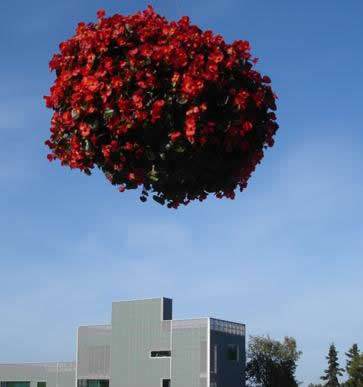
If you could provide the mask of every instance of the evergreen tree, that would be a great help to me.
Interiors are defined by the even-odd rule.
[[[320,378],[327,383],[322,386],[327,387],[339,387],[340,385],[338,379],[338,377],[343,375],[343,371],[345,370],[339,367],[338,358],[338,354],[335,346],[333,342],[330,346],[328,355],[326,358],[328,361],[328,368],[324,371],[325,375]]]
[[[355,342],[346,354],[345,352],[345,354],[347,358],[346,365],[346,369],[349,375],[349,370],[351,366],[352,362],[352,360],[357,358],[359,356],[360,352],[357,344]]]
[[[351,360],[348,372],[349,377],[345,385],[347,387],[363,387],[363,354],[359,354],[355,356],[351,359]]]

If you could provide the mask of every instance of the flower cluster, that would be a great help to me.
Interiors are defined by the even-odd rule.
[[[44,97],[47,107],[55,110],[51,123],[51,138],[45,142],[50,149],[49,160],[59,159],[62,165],[77,168],[89,175],[95,166],[101,169],[112,184],[117,185],[120,191],[141,187],[141,200],[145,201],[151,191],[156,201],[174,209],[195,199],[204,200],[210,192],[219,197],[234,198],[236,189],[244,190],[251,174],[263,157],[265,149],[274,143],[273,137],[278,128],[274,112],[276,96],[271,89],[269,78],[252,69],[257,60],[251,58],[249,42],[241,40],[228,44],[221,37],[190,24],[188,16],[183,17],[177,22],[169,22],[149,8],[132,16],[115,15],[106,19],[104,10],[98,11],[98,23],[79,23],[74,37],[60,44],[60,53],[53,55],[49,68],[56,71],[57,76],[49,96]]]

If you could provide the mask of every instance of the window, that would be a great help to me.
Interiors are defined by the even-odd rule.
[[[79,379],[78,382],[77,386],[80,387],[109,387],[109,380],[93,380]]]
[[[88,380],[87,387],[109,387],[109,381],[107,380]]]
[[[0,382],[0,387],[30,387],[30,382]]]
[[[37,387],[46,387],[46,382],[38,382],[37,385]]]
[[[229,344],[228,347],[227,354],[228,360],[233,361],[239,361],[239,346],[234,344]]]
[[[151,356],[152,358],[165,357],[170,357],[171,355],[171,351],[169,350],[164,350],[162,351],[151,351]]]
[[[169,379],[163,379],[162,382],[162,387],[170,387],[171,380]]]

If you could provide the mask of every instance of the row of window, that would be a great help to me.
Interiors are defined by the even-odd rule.
[[[20,381],[8,381],[4,382],[0,382],[0,387],[30,387],[30,382],[26,381],[18,382]],[[37,382],[37,387],[46,387],[46,382]]]
[[[231,361],[239,361],[239,345],[233,344],[229,344],[227,348],[227,359]],[[169,350],[162,350],[160,351],[151,351],[150,357],[154,358],[160,358],[171,357],[171,351]],[[217,345],[215,345],[214,348],[214,357],[216,360],[217,356]]]
[[[109,380],[93,380],[79,379],[77,382],[77,387],[109,387]]]
[[[109,380],[78,380],[77,386],[80,387],[109,387]],[[17,382],[11,381],[13,382],[8,381],[10,382],[0,382],[0,387],[30,387],[30,382]],[[47,387],[45,382],[37,382],[37,387]]]

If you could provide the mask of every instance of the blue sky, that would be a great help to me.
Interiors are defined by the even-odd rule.
[[[237,38],[251,41],[253,55],[260,58],[258,70],[271,77],[273,87],[279,96],[277,117],[280,125],[274,148],[270,149],[250,181],[248,189],[234,201],[210,199],[173,211],[151,201],[143,205],[135,192],[121,194],[97,171],[91,178],[47,162],[44,142],[48,137],[51,113],[44,106],[42,96],[47,94],[54,75],[49,73],[48,63],[60,42],[70,37],[79,21],[94,21],[97,9],[104,7],[108,13],[132,13],[147,6],[146,1],[80,0],[44,1],[2,0],[0,4],[2,19],[0,26],[0,210],[0,362],[31,362],[75,359],[75,328],[81,324],[110,322],[111,301],[159,296],[174,297],[174,318],[209,316],[245,322],[249,334],[269,334],[278,340],[287,335],[295,337],[303,354],[296,372],[300,381],[317,382],[326,364],[325,357],[332,340],[336,343],[341,363],[345,365],[344,353],[355,341],[363,348],[363,292],[362,155],[363,26],[361,20],[363,3],[357,0],[309,0],[302,2],[287,0],[226,1],[202,0],[151,1],[156,10],[173,20],[187,13],[195,24],[222,34],[229,43]]]

